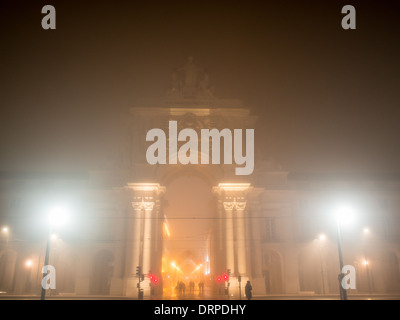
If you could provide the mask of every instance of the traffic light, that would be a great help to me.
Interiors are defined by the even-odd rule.
[[[153,274],[149,274],[149,279],[151,283],[156,285],[157,283],[158,285],[159,280],[157,276]]]
[[[220,283],[222,282],[222,277],[220,276],[219,275],[216,279],[217,282]]]
[[[226,273],[224,273],[222,277],[224,281],[228,281],[229,279],[229,275]]]
[[[136,268],[136,275],[140,276],[141,274],[141,268],[142,267],[138,266]]]

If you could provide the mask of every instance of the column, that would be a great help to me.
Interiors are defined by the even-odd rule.
[[[233,207],[232,202],[224,202],[224,206],[226,225],[226,230],[225,234],[226,238],[225,240],[226,246],[226,268],[231,270],[232,275],[233,274],[235,273],[234,262],[234,249],[233,216],[232,218],[233,211]]]
[[[129,229],[134,231],[129,233],[128,241],[132,241],[129,247],[133,255],[131,268],[130,269],[130,274],[136,274],[136,267],[140,265],[140,251],[141,233],[142,211],[142,202],[132,202],[132,206],[134,210],[133,215],[130,215],[130,219],[129,223],[130,227]]]
[[[259,202],[255,202],[252,206],[251,228],[252,240],[251,238],[252,247],[250,251],[252,254],[252,276],[257,278],[262,277],[262,254],[261,243],[260,224],[259,224],[261,220],[259,219],[260,215],[260,208],[261,204]]]
[[[137,285],[138,279],[136,272],[136,267],[140,266],[143,274],[148,274],[150,270],[161,278],[161,271],[160,264],[156,260],[161,261],[160,251],[154,252],[153,243],[155,243],[155,233],[158,229],[156,228],[157,222],[155,218],[155,208],[159,208],[160,196],[165,192],[165,188],[155,183],[130,183],[125,188],[131,191],[132,206],[134,211],[133,216],[134,223],[128,225],[128,233],[131,233],[128,241],[132,241],[132,245],[127,245],[126,259],[130,259],[130,267],[131,275],[128,274],[126,285],[126,295],[136,297],[138,293]],[[147,277],[140,283],[143,290],[145,298],[150,295],[150,287],[149,279]]]
[[[237,230],[237,255],[238,259],[237,263],[238,267],[238,271],[239,275],[243,275],[246,274],[246,239],[245,230],[244,211],[246,206],[246,202],[236,202]]]
[[[148,274],[151,268],[151,256],[152,252],[151,248],[152,226],[152,213],[154,206],[154,202],[144,202],[144,226],[143,249],[143,273]]]

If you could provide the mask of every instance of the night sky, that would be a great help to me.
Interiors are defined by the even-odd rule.
[[[113,149],[113,139],[122,137],[121,122],[138,97],[160,96],[165,92],[172,69],[183,65],[189,55],[193,55],[197,65],[207,68],[216,85],[215,95],[220,98],[240,98],[256,114],[260,116],[255,135],[257,149],[267,158],[273,159],[289,171],[333,171],[399,172],[400,154],[400,6],[398,1],[160,1],[29,1],[3,0],[1,4],[0,97],[1,116],[0,137],[0,171],[26,171],[33,170],[66,171],[89,170]],[[47,4],[55,5],[57,13],[57,30],[43,30],[41,26],[41,7]],[[341,8],[348,4],[355,6],[357,14],[357,30],[343,30]]]

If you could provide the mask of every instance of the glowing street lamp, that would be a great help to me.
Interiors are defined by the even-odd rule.
[[[364,259],[362,262],[365,267],[366,267],[366,271],[368,286],[369,293],[371,294],[372,290],[370,276],[369,264],[367,252],[367,245],[366,243],[368,239],[370,236],[370,232],[369,228],[365,227],[363,230],[363,235],[364,235],[363,239],[364,253]]]
[[[354,211],[352,207],[348,206],[342,206],[337,208],[335,212],[336,217],[337,233],[337,243],[339,259],[340,267],[340,272],[338,276],[340,296],[341,300],[347,300],[347,291],[343,288],[341,283],[344,276],[342,272],[344,264],[343,259],[341,243],[342,242],[341,235],[341,225],[347,225],[352,223],[354,218]]]
[[[48,234],[46,244],[46,252],[45,257],[44,266],[47,266],[49,262],[50,246],[50,240],[54,240],[57,239],[57,235],[53,234],[52,231],[54,228],[58,228],[63,226],[67,223],[68,219],[68,211],[66,207],[60,206],[56,206],[51,209],[48,216]],[[41,300],[45,300],[46,289],[42,285],[41,296]],[[46,273],[43,273],[43,277],[42,281],[46,277]]]

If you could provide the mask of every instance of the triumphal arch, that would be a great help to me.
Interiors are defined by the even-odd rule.
[[[257,209],[251,209],[252,203],[251,199],[256,197],[259,190],[252,185],[252,175],[237,175],[235,169],[239,166],[235,162],[225,163],[221,160],[224,150],[223,136],[219,147],[209,145],[210,157],[208,164],[201,163],[201,151],[195,156],[200,158],[197,163],[182,164],[175,159],[175,163],[161,163],[149,164],[146,158],[146,152],[151,144],[145,136],[154,127],[170,133],[170,121],[176,121],[178,133],[183,129],[191,128],[200,135],[202,130],[242,129],[254,129],[257,118],[244,106],[242,101],[234,99],[219,99],[214,95],[213,84],[207,72],[196,66],[191,56],[184,66],[173,71],[168,89],[161,98],[140,100],[135,107],[130,109],[130,142],[126,157],[129,167],[130,180],[123,189],[125,195],[129,194],[131,205],[127,227],[129,229],[126,250],[126,264],[129,271],[126,281],[124,294],[128,296],[137,296],[138,277],[136,270],[139,265],[144,275],[141,287],[144,291],[144,296],[159,294],[174,294],[173,290],[168,291],[170,286],[176,287],[176,283],[186,282],[186,293],[190,290],[187,283],[194,282],[197,288],[200,282],[206,283],[213,294],[239,295],[239,285],[243,295],[245,285],[250,276],[254,279],[261,276],[261,271],[256,268],[257,257],[252,257],[252,253],[259,247],[256,221],[252,221],[249,216],[257,214]],[[202,257],[192,264],[192,273],[189,266],[184,272],[165,244],[172,235],[168,235],[171,222],[164,209],[170,205],[165,198],[169,185],[182,176],[195,181],[201,180],[208,188],[212,196],[209,202],[206,216],[194,217],[187,211],[178,216],[184,220],[186,215],[192,219],[208,220],[208,231],[204,241],[207,248]],[[220,163],[212,163],[211,154],[221,151]],[[173,137],[166,134],[166,141],[169,146]],[[149,274],[160,280],[152,284]],[[171,149],[166,157],[171,159]],[[188,201],[183,196],[180,201]],[[196,252],[195,246],[191,251]]]

